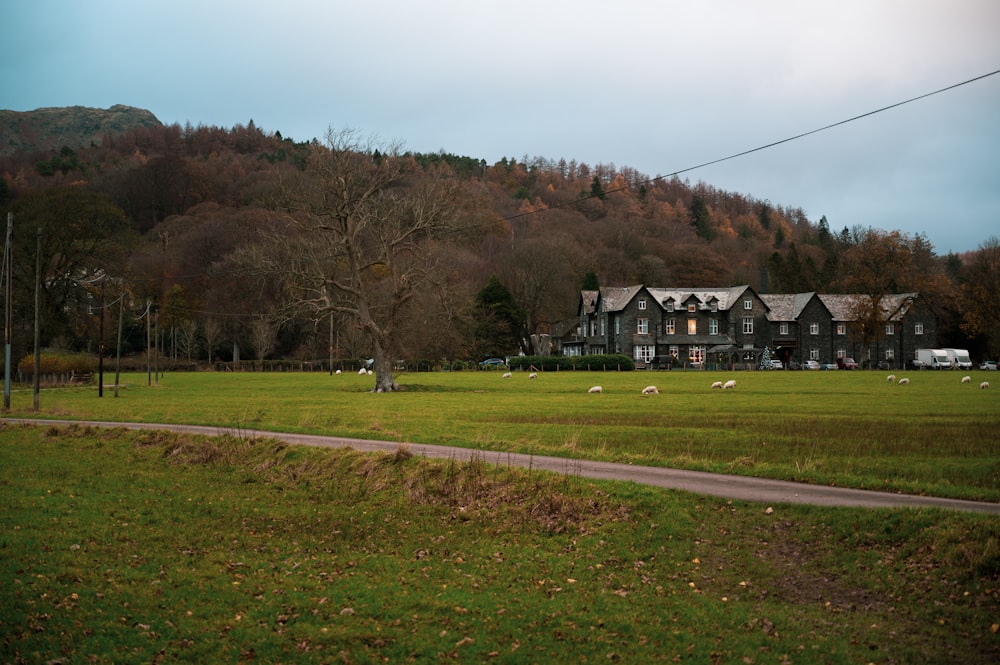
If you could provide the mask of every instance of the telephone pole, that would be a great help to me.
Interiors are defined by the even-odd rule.
[[[13,213],[8,211],[6,238],[2,273],[5,279],[5,335],[4,392],[3,410],[8,411],[10,407],[11,379],[12,312],[12,235]]]

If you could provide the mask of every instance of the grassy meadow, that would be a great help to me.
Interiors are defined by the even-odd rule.
[[[163,375],[150,387],[147,374],[125,375],[119,398],[107,387],[99,399],[95,387],[42,391],[39,414],[32,412],[31,390],[13,393],[11,415],[215,425],[235,430],[256,429],[334,435],[658,465],[959,498],[1000,501],[1000,385],[985,391],[977,387],[993,373],[974,371],[972,384],[960,384],[961,372],[911,372],[909,386],[887,382],[882,372],[549,372],[532,381],[521,371],[504,380],[499,372],[468,372],[403,374],[398,378],[405,391],[377,395],[369,392],[373,379],[352,374],[300,373],[180,373]],[[735,391],[710,390],[713,381],[736,378]],[[645,385],[656,384],[661,394],[644,396],[639,393]],[[601,395],[586,394],[592,384],[605,388]]]
[[[987,663],[1000,659],[1000,526],[994,516],[926,510],[869,510],[752,504],[529,470],[413,457],[403,447],[394,454],[289,446],[272,439],[234,435],[210,438],[117,428],[0,426],[0,663],[217,663],[532,662],[849,663]]]
[[[216,438],[84,427],[0,426],[0,663],[141,662],[418,662],[967,663],[1000,661],[1000,525],[994,516],[926,510],[866,510],[754,504],[529,470],[413,457],[402,446],[394,455],[292,446],[247,433],[250,429],[304,432],[673,466],[1000,501],[999,389],[959,383],[958,373],[911,372],[909,386],[891,384],[874,372],[705,372],[545,373],[530,381],[525,373],[459,372],[401,375],[399,394],[371,394],[372,378],[343,374],[166,374],[150,387],[145,374],[126,376],[119,398],[91,387],[44,390],[35,414],[30,390],[13,392],[10,416],[203,424],[223,427],[230,435]],[[736,377],[734,391],[711,390],[711,382]],[[639,394],[649,383],[659,386],[659,395]]]

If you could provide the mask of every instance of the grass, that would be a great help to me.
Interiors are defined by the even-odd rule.
[[[120,397],[97,398],[95,388],[44,391],[41,396],[41,416],[75,419],[135,420],[215,425],[237,431],[256,429],[348,436],[678,467],[901,492],[1000,502],[1000,412],[996,390],[978,390],[978,382],[991,373],[975,371],[973,384],[961,384],[956,372],[912,372],[909,386],[896,385],[877,372],[671,372],[545,372],[534,382],[518,371],[510,380],[493,371],[401,375],[402,393],[370,394],[371,377],[314,373],[234,374],[194,373],[162,375],[157,385],[148,386],[146,374],[126,375]],[[11,415],[32,416],[30,391],[13,395]],[[710,390],[713,381],[733,377],[738,381],[735,391]],[[661,394],[642,397],[641,388],[656,383]],[[601,396],[585,393],[595,383],[605,387]]]
[[[435,461],[406,454],[363,454],[347,449],[314,449],[241,436],[209,438],[116,429],[2,426],[0,430],[0,662],[136,662],[436,662],[951,663],[996,662],[1000,654],[1000,524],[991,516],[923,510],[880,511],[751,504],[471,462]],[[386,396],[399,402],[434,392],[418,391],[392,396],[357,395],[373,403]],[[172,376],[151,393],[170,394]]]

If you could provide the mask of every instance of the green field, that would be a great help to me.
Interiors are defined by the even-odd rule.
[[[1000,524],[995,516],[924,510],[867,510],[755,504],[527,470],[409,456],[289,446],[249,430],[303,432],[672,466],[984,500],[1000,501],[1000,413],[997,389],[979,390],[985,371],[963,386],[957,373],[914,372],[903,387],[874,372],[704,372],[545,373],[530,381],[525,373],[458,372],[402,375],[399,394],[371,394],[371,377],[314,373],[181,373],[164,375],[151,387],[145,374],[126,375],[120,397],[88,387],[44,390],[36,414],[30,390],[14,390],[10,416],[220,425],[230,435],[214,439],[118,429],[3,426],[0,430],[0,634],[0,662],[452,662],[937,663],[997,662],[1000,657]],[[711,390],[711,382],[736,377],[735,391]],[[649,383],[659,386],[659,395],[640,395]]]
[[[352,374],[298,373],[166,373],[150,387],[147,374],[126,375],[118,398],[108,388],[100,399],[94,387],[42,391],[38,415],[31,411],[31,391],[15,391],[10,415],[217,425],[237,431],[254,429],[335,435],[668,466],[969,499],[1000,501],[1000,385],[985,391],[977,387],[993,373],[972,371],[972,384],[961,384],[959,372],[910,372],[910,385],[890,384],[880,372],[664,372],[543,372],[536,381],[517,371],[507,380],[498,372],[418,373],[399,376],[403,392],[377,395],[369,392],[373,379]],[[735,391],[710,390],[713,381],[736,378]],[[639,393],[645,385],[656,384],[661,394],[644,397]],[[601,395],[586,394],[592,384],[605,388]]]

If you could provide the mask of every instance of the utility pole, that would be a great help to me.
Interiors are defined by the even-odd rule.
[[[98,361],[98,371],[99,375],[98,380],[98,396],[103,397],[104,354],[104,343],[105,334],[104,326],[105,318],[104,314],[105,302],[105,286],[106,274],[101,279],[99,315],[100,316],[99,331],[99,343],[98,350],[99,354]]]
[[[151,326],[150,319],[151,302],[147,298],[147,305],[145,314],[146,318],[146,331],[147,353],[147,386],[152,386],[151,369],[151,349],[150,330]]]
[[[38,226],[36,241],[36,259],[35,292],[34,333],[33,392],[33,410],[37,412],[39,408],[40,376],[41,363],[40,362],[40,302],[41,280],[41,245],[42,229]]]
[[[114,397],[118,398],[119,394],[120,365],[122,332],[123,324],[124,297],[125,293],[124,286],[124,280],[122,280],[119,301],[119,313],[116,350],[115,381],[114,386]]]
[[[12,313],[12,235],[13,213],[8,211],[7,222],[6,240],[4,253],[3,272],[5,279],[5,348],[4,397],[3,410],[10,411],[11,377]]]

